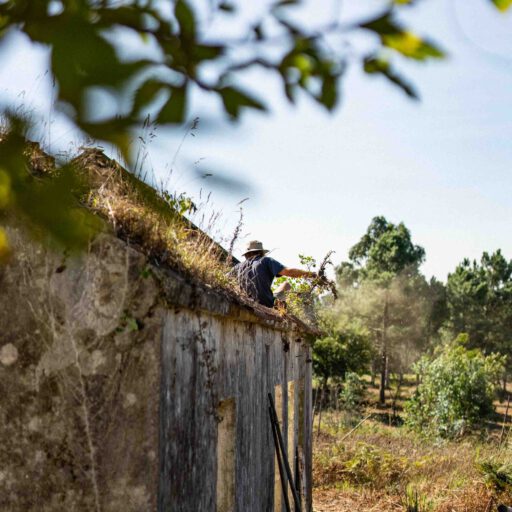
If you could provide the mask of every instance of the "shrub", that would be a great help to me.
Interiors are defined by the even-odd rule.
[[[478,349],[470,350],[466,349],[467,336],[461,335],[453,343],[448,345],[432,360],[423,360],[419,366],[422,376],[422,381],[415,393],[406,404],[407,417],[406,421],[409,426],[428,435],[446,438],[456,437],[480,425],[483,419],[489,417],[493,412],[493,400],[495,383],[503,370],[504,357],[494,354],[486,356]]]
[[[333,330],[328,336],[316,340],[313,346],[313,367],[315,375],[326,381],[329,378],[345,379],[346,374],[350,372],[359,373],[367,369],[372,356],[372,351],[368,338],[355,330],[345,329],[347,330],[338,329],[340,330]]]
[[[371,489],[382,489],[391,488],[396,491],[404,485],[409,466],[407,459],[382,448],[363,442],[359,442],[349,447],[337,445],[326,450],[315,454],[314,474],[313,479],[315,486],[344,485],[360,487]]]
[[[342,474],[345,480],[353,484],[380,489],[387,487],[398,486],[403,480],[408,468],[407,459],[374,446],[364,443],[358,443],[356,450],[352,457],[345,461]]]
[[[340,395],[342,402],[343,409],[350,412],[355,412],[359,411],[365,392],[365,387],[363,382],[357,373],[351,372],[346,372],[342,390]]]
[[[512,492],[512,463],[505,463],[492,459],[491,459],[478,463],[478,467],[482,475],[487,486],[496,491],[501,492]]]

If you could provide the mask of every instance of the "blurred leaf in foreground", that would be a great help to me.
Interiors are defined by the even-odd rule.
[[[4,230],[0,227],[0,263],[1,263],[7,260],[10,254],[10,250],[8,241],[7,236]]]
[[[435,44],[424,39],[409,30],[403,28],[393,17],[393,11],[390,11],[377,18],[360,25],[361,28],[376,33],[384,46],[394,50],[406,57],[418,60],[423,61],[429,58],[444,58],[444,53]]]
[[[509,9],[512,5],[512,0],[491,0],[500,11],[504,12]]]
[[[426,41],[410,31],[405,31],[397,34],[390,34],[383,37],[383,42],[387,47],[391,48],[409,58],[421,61],[430,58],[444,58],[444,53],[439,48],[432,43]]]
[[[371,56],[364,61],[364,71],[368,74],[380,74],[387,78],[391,82],[401,88],[407,95],[413,99],[419,99],[418,95],[414,87],[401,76],[394,71],[389,62],[379,57]]]
[[[54,160],[41,152],[38,145],[28,143],[21,134],[25,132],[27,125],[21,119],[11,116],[9,122],[9,129],[0,137],[0,157],[2,165],[0,172],[0,211],[6,218],[10,216],[16,221],[23,219],[34,234],[41,239],[47,239],[48,235],[53,240],[71,249],[82,248],[99,229],[99,220],[80,205],[79,198],[85,189],[85,185],[69,165],[56,170]],[[6,252],[8,246],[4,231],[0,251]]]

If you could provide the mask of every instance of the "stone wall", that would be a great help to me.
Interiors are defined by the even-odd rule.
[[[269,425],[267,391],[274,392],[292,464],[298,446],[306,511],[310,509],[311,483],[311,369],[309,348],[298,326],[273,314],[262,314],[198,283],[192,283],[171,271],[150,265],[145,256],[111,235],[100,235],[81,256],[43,249],[14,227],[9,233],[14,252],[13,260],[0,271],[0,509],[12,512],[103,511],[248,511],[279,510],[282,503],[278,492],[274,498],[275,477],[273,445]]]
[[[10,265],[0,268],[0,439],[0,509],[12,512],[42,511],[139,511],[156,509],[155,489],[158,481],[158,421],[160,378],[159,368],[161,327],[164,312],[158,301],[158,289],[153,280],[140,275],[146,264],[143,256],[116,239],[104,236],[92,244],[86,256],[66,258],[61,254],[46,251],[11,229],[10,236],[15,256]]]

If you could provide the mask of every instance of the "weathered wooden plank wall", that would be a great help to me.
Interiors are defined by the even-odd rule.
[[[290,464],[293,468],[295,446],[300,443],[299,452],[302,459],[304,494],[308,493],[310,465],[310,424],[306,414],[310,381],[309,346],[292,333],[282,332],[259,324],[240,321],[182,309],[168,312],[164,320],[162,344],[162,371],[160,448],[161,458],[159,499],[159,511],[215,511],[217,504],[217,478],[218,458],[226,455],[217,451],[219,426],[224,420],[219,413],[218,404],[234,398],[235,408],[232,434],[235,438],[234,464],[223,464],[224,468],[234,468],[234,511],[274,511],[274,449],[268,414],[268,391],[273,393],[276,386],[281,386],[283,396],[281,413],[283,434],[288,447]],[[230,502],[223,492],[222,503]],[[227,435],[222,430],[222,439]],[[310,503],[309,495],[305,502]]]

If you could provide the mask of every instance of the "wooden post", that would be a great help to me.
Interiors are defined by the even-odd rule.
[[[499,440],[498,446],[501,446],[503,439],[507,421],[508,419],[508,414],[510,402],[510,395],[508,395],[506,408],[505,413],[505,415]]]
[[[382,340],[381,363],[381,377],[380,382],[379,400],[382,405],[386,404],[385,403],[385,395],[386,381],[388,360],[387,347],[387,335],[388,313],[388,295],[386,290],[382,324],[381,342]]]
[[[324,393],[327,387],[327,378],[325,378],[321,389],[321,392],[319,404],[319,415],[317,431],[317,438],[319,437],[321,429],[321,420],[323,404],[323,399]]]

